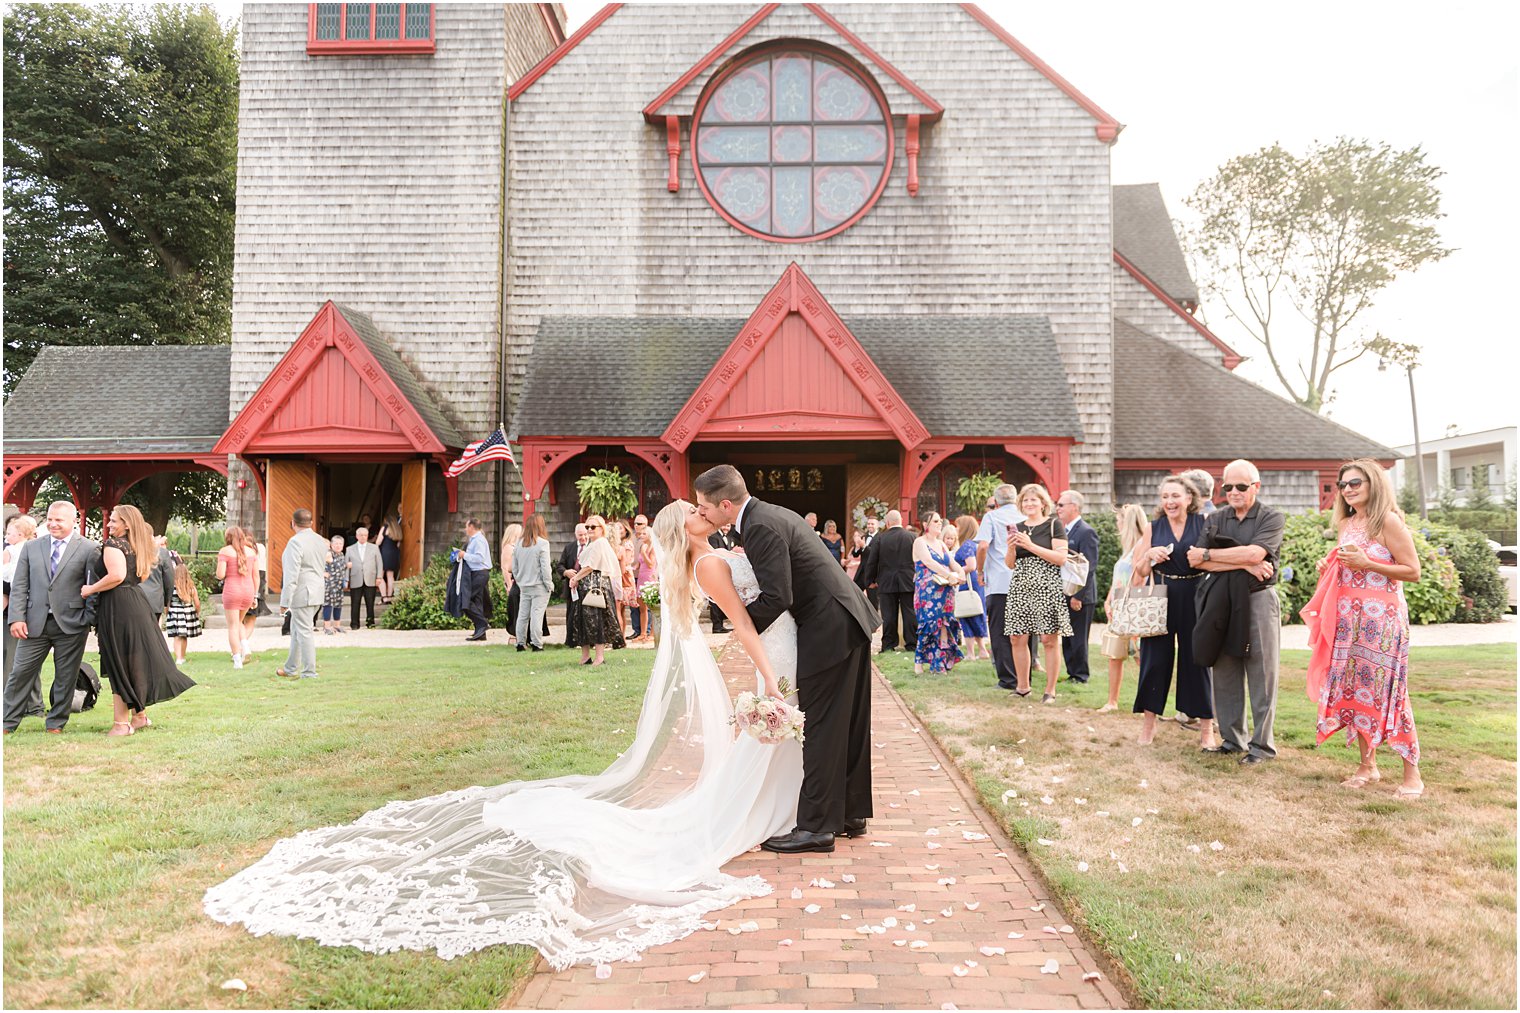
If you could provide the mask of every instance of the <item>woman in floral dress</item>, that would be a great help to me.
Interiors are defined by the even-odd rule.
[[[914,571],[914,603],[917,631],[914,673],[922,674],[926,663],[931,673],[946,673],[962,659],[960,623],[955,619],[953,605],[955,589],[964,579],[964,572],[941,541],[944,521],[939,514],[931,512],[925,517],[922,535],[915,540],[913,547]],[[950,583],[938,583],[935,576],[948,579]]]
[[[1358,789],[1380,780],[1375,750],[1388,745],[1403,761],[1403,782],[1394,794],[1401,799],[1417,799],[1423,792],[1417,735],[1408,694],[1409,622],[1403,584],[1420,580],[1420,563],[1412,534],[1397,507],[1391,479],[1375,460],[1356,460],[1340,467],[1333,516],[1339,531],[1338,544],[1319,565],[1321,580],[1314,598],[1302,612],[1310,627],[1309,696],[1318,706],[1317,743],[1323,743],[1343,727],[1360,748],[1361,765],[1342,785]]]

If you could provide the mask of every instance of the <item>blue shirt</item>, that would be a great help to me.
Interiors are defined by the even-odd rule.
[[[1007,527],[1024,522],[1024,516],[1015,504],[1004,504],[989,512],[983,517],[977,538],[978,545],[987,545],[984,566],[986,593],[990,595],[1007,595],[1012,573],[1005,561],[1008,546]]]
[[[492,565],[489,544],[483,533],[478,531],[471,537],[463,555],[466,564],[472,571],[490,570]]]

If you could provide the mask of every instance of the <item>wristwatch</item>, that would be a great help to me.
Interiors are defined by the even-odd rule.
[[[1209,548],[1204,548],[1202,554],[1202,561],[1207,562],[1211,561],[1211,553]]]

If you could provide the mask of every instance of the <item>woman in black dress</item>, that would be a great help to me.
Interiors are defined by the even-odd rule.
[[[1041,702],[1054,704],[1059,673],[1060,638],[1072,636],[1069,599],[1063,594],[1060,569],[1067,556],[1067,532],[1055,513],[1052,498],[1043,486],[1033,482],[1019,489],[1018,506],[1026,519],[1010,528],[1005,563],[1012,571],[1003,620],[1005,632],[1011,642],[1017,685],[1014,694],[1028,697],[1033,666],[1029,637],[1038,635],[1047,659],[1046,685]]]
[[[382,563],[382,573],[380,589],[382,603],[390,603],[394,596],[396,574],[400,568],[400,544],[401,530],[399,518],[394,514],[387,516],[381,529],[378,545]]]
[[[102,550],[102,578],[81,588],[82,596],[100,594],[97,616],[97,635],[102,676],[110,681],[113,694],[113,725],[106,735],[123,737],[152,724],[145,712],[149,706],[170,700],[196,684],[177,669],[145,596],[137,587],[158,560],[152,532],[137,507],[119,504],[111,511],[107,539]]]

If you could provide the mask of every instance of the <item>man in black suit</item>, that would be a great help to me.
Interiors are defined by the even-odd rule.
[[[1069,552],[1081,553],[1089,563],[1087,582],[1079,594],[1068,599],[1071,610],[1072,637],[1063,638],[1063,653],[1069,681],[1086,684],[1090,676],[1089,661],[1089,637],[1095,609],[1097,576],[1099,571],[1099,538],[1097,532],[1080,517],[1086,501],[1082,494],[1073,490],[1066,490],[1061,493],[1056,503],[1057,515],[1067,534]]]
[[[722,550],[733,550],[738,546],[738,542],[733,533],[732,525],[723,525],[713,532],[708,539],[709,544],[715,549]],[[715,602],[710,601],[710,617],[712,633],[719,634],[729,632],[726,623],[726,616]]]
[[[852,837],[863,835],[872,810],[870,762],[870,639],[880,619],[819,538],[795,512],[750,498],[740,473],[730,465],[720,465],[701,474],[695,482],[699,513],[716,526],[731,524],[754,570],[762,593],[746,608],[758,632],[763,632],[784,612],[790,612],[797,625],[798,650],[797,695],[808,722],[796,829],[763,842],[762,848],[778,853],[833,852],[836,834]]]
[[[574,530],[575,539],[563,547],[558,563],[565,589],[566,646],[577,646],[576,622],[579,606],[575,590],[568,582],[568,574],[579,570],[579,555],[588,540],[588,533],[584,524],[577,523]]]
[[[867,581],[865,575],[865,555],[871,545],[879,534],[879,520],[874,516],[870,516],[866,518],[862,547],[851,550],[852,556],[858,556],[859,560],[854,578],[856,583],[865,593],[873,608],[879,608],[876,587]]]
[[[881,651],[885,653],[897,649],[899,617],[901,622],[903,648],[910,652],[915,649],[917,636],[916,617],[913,606],[914,588],[914,567],[912,555],[915,534],[902,526],[901,511],[891,510],[886,515],[886,529],[876,536],[864,555],[861,570],[866,586],[877,585],[877,605],[883,622]]]

